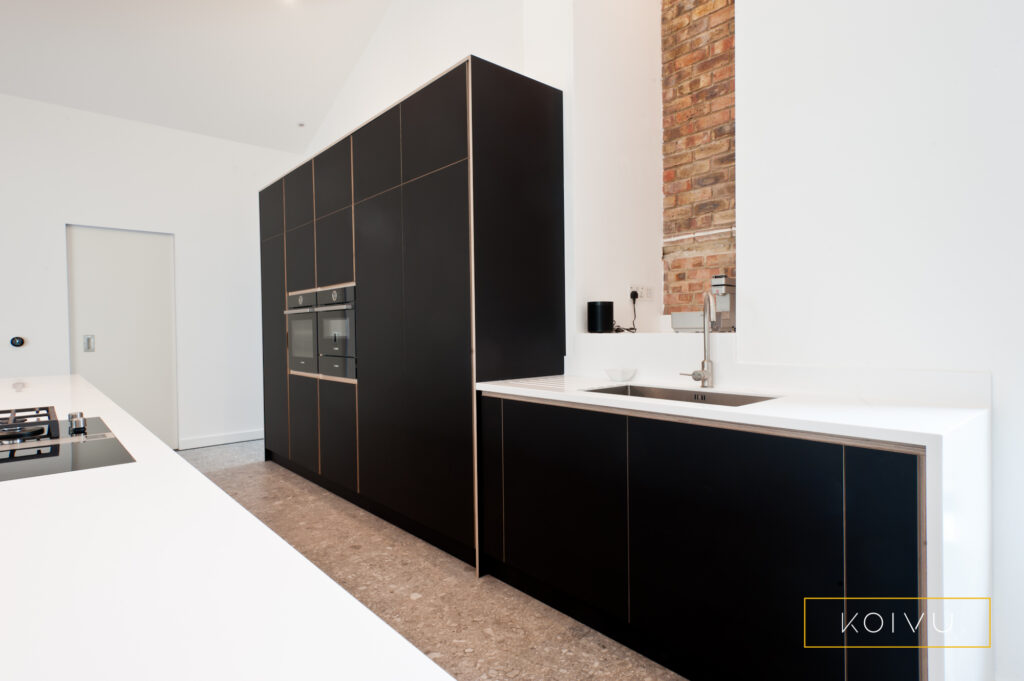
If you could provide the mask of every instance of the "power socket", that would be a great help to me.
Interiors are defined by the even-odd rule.
[[[637,292],[637,301],[649,301],[651,298],[651,288],[648,286],[630,285],[629,290],[631,299],[633,292]]]

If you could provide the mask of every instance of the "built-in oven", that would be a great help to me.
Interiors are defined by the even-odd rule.
[[[318,332],[317,339],[317,350],[319,354],[318,369],[319,373],[330,377],[356,379],[355,300],[355,284],[318,291],[315,309]]]
[[[316,291],[289,294],[287,298],[287,308],[284,312],[287,318],[289,370],[317,374],[318,355],[317,348],[316,315],[314,311],[316,299]]]

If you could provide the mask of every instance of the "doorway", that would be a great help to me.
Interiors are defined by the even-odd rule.
[[[71,371],[81,375],[172,448],[178,447],[177,375],[174,279],[174,236],[164,233],[67,225],[68,285]]]

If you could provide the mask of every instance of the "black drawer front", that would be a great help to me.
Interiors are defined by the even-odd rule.
[[[356,362],[355,358],[349,357],[321,356],[319,359],[319,373],[328,376],[356,379]]]

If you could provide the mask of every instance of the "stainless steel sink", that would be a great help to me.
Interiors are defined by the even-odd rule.
[[[586,392],[602,393],[671,400],[686,402],[710,404],[725,406],[740,406],[773,399],[772,397],[692,390],[666,388],[629,384],[603,388],[591,389]]]

